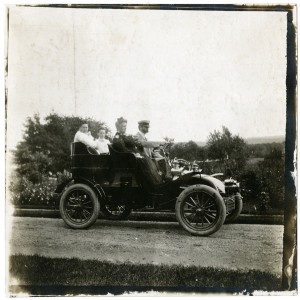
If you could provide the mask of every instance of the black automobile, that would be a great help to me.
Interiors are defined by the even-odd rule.
[[[134,153],[117,152],[111,145],[109,148],[110,154],[98,154],[82,143],[71,143],[71,164],[72,178],[64,182],[57,187],[55,193],[60,199],[60,214],[65,223],[73,229],[85,229],[94,224],[100,213],[108,219],[126,219],[132,210],[139,209],[162,211],[175,211],[177,219],[181,226],[192,234],[200,236],[207,236],[219,230],[225,221],[230,222],[236,219],[242,210],[242,198],[239,192],[239,184],[233,180],[222,181],[213,176],[202,174],[196,164],[183,163],[183,160],[170,160],[163,149],[164,160],[171,167],[172,179],[157,186],[152,190],[146,189],[143,185],[138,162]]]

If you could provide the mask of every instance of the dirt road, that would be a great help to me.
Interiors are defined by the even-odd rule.
[[[11,254],[25,254],[29,255],[36,254],[49,257],[60,257],[103,260],[114,262],[124,262],[162,264],[175,264],[217,267],[221,268],[245,270],[253,269],[270,272],[279,276],[281,275],[282,261],[282,247],[283,225],[261,225],[235,224],[225,225],[216,233],[209,237],[198,237],[192,236],[181,228],[178,223],[155,222],[117,221],[98,220],[89,230],[73,230],[68,228],[61,219],[33,218],[12,217],[9,236],[9,246]]]

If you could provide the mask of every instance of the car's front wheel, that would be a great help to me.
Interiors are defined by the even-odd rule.
[[[194,235],[203,236],[208,236],[219,230],[225,221],[226,213],[226,209],[224,201],[218,192],[212,188],[204,185],[194,185],[185,189],[179,196],[176,203],[176,216],[178,221],[183,228]]]
[[[85,229],[93,225],[99,216],[100,206],[98,199],[93,189],[87,185],[78,183],[70,186],[65,190],[61,197],[60,204],[60,213],[62,218],[66,224],[70,227],[74,229]]]

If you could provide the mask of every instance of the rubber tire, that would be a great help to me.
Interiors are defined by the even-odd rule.
[[[243,208],[243,201],[241,196],[239,193],[235,195],[235,209],[230,213],[226,216],[225,224],[226,222],[227,224],[235,221],[239,216],[240,215]]]
[[[131,208],[130,208],[126,206],[125,210],[124,211],[121,215],[114,215],[109,212],[106,207],[106,205],[102,205],[100,212],[102,216],[106,219],[113,220],[124,220],[128,219],[129,216],[131,212]]]
[[[93,189],[87,185],[78,183],[79,184],[74,184],[68,187],[63,193],[60,200],[60,214],[65,223],[70,227],[74,229],[86,229],[93,225],[96,221],[98,219],[100,208],[100,204],[96,195]],[[77,223],[71,221],[67,216],[64,210],[64,203],[66,200],[69,193],[77,189],[82,190],[83,190],[89,195],[92,201],[94,209],[92,215],[88,221],[86,223],[82,224],[75,224]]]
[[[202,236],[208,236],[214,233],[219,230],[222,226],[225,220],[226,216],[226,207],[222,197],[220,195],[216,190],[208,186],[204,185],[192,185],[187,188],[181,193],[177,199],[175,209],[176,213],[176,217],[179,223],[185,230],[189,232],[193,235]],[[181,208],[184,203],[183,201],[193,192],[204,192],[210,195],[214,198],[216,203],[220,210],[220,214],[219,218],[214,226],[206,230],[195,230],[187,226],[181,214]]]

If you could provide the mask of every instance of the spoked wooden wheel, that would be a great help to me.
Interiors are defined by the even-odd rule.
[[[84,184],[74,184],[67,188],[63,194],[60,201],[60,213],[62,218],[66,224],[72,228],[77,229],[84,229],[89,227],[94,224],[97,219],[99,214],[100,206],[98,199],[94,191],[88,186]]]
[[[210,187],[202,185],[196,185],[186,188],[179,196],[176,203],[176,215],[177,219],[183,228],[194,235],[207,236],[217,231],[223,225],[226,215],[226,208],[223,199],[217,191]]]

